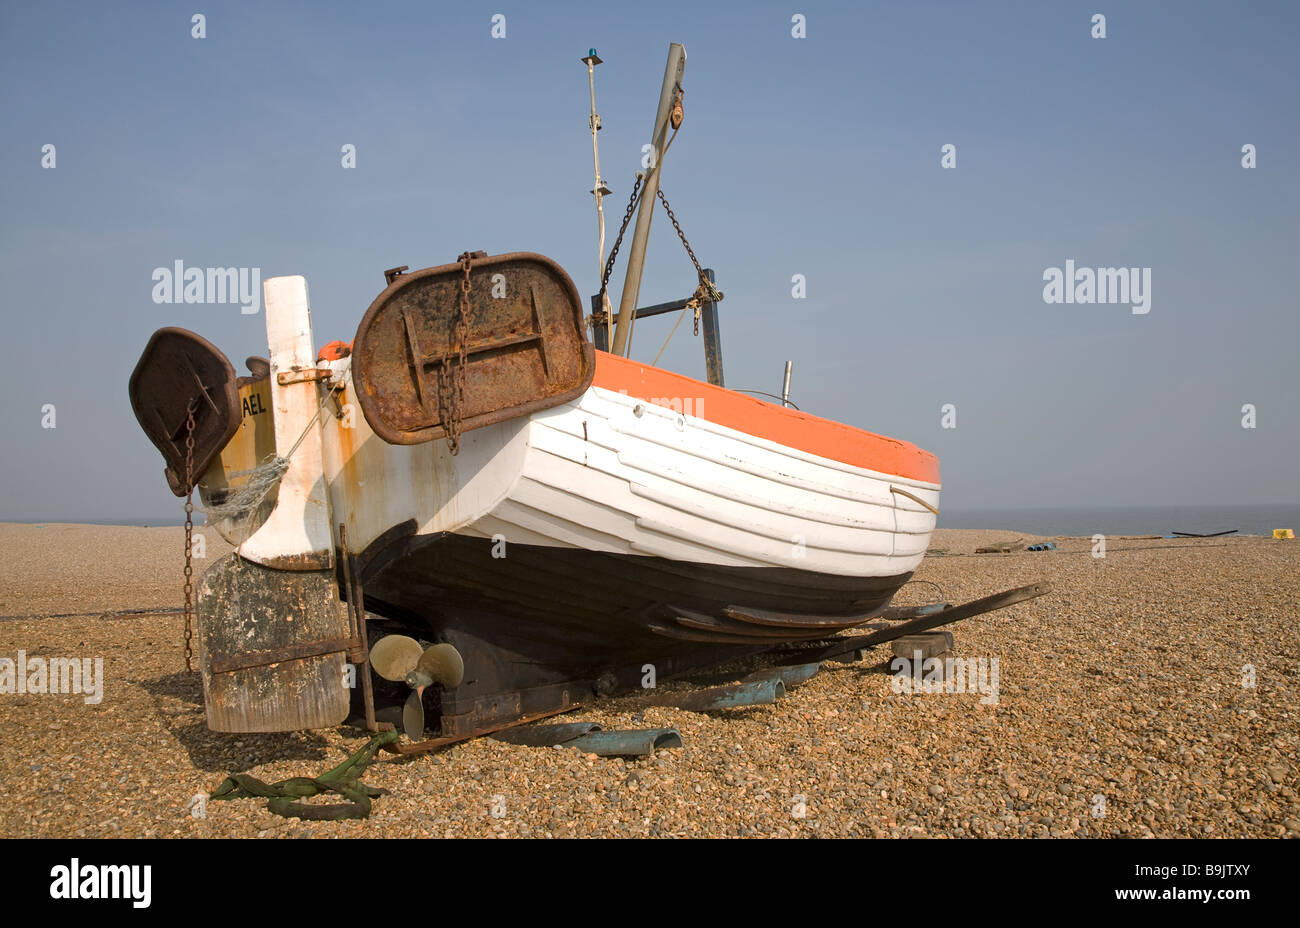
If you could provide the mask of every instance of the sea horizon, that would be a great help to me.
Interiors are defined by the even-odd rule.
[[[1054,536],[1129,535],[1210,534],[1235,531],[1239,535],[1271,535],[1274,529],[1285,528],[1300,530],[1300,503],[1265,505],[1181,505],[1130,507],[1069,507],[942,509],[938,521],[938,529],[973,529],[1019,531],[1035,535]]]
[[[1271,535],[1274,529],[1287,528],[1300,531],[1300,502],[1267,505],[1176,505],[1133,507],[1105,507],[941,508],[937,529],[1000,530],[1046,536],[1137,535],[1168,535],[1176,532],[1205,535],[1234,531],[1240,535]],[[175,527],[185,524],[180,514],[156,519],[125,518],[117,519],[44,519],[5,518],[0,521],[31,525],[80,524],[133,527]],[[201,525],[202,512],[196,512],[196,525]]]

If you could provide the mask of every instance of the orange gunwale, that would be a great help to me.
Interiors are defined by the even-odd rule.
[[[750,396],[597,350],[593,386],[626,394],[648,402],[677,400],[707,421],[841,463],[899,477],[935,484],[940,484],[938,457],[908,443],[763,401]]]

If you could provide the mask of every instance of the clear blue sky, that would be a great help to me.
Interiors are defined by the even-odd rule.
[[[718,271],[728,386],[778,391],[784,360],[795,361],[793,398],[805,410],[917,443],[940,455],[949,508],[1296,502],[1300,431],[1295,265],[1300,249],[1300,5],[1292,3],[755,3],[751,4],[355,3],[0,4],[0,281],[7,352],[0,370],[0,520],[153,520],[178,517],[158,455],[134,423],[126,380],[151,331],[166,324],[193,328],[235,360],[265,352],[264,318],[227,305],[154,305],[151,274],[159,266],[249,266],[308,278],[317,342],[350,338],[389,266],[444,264],[465,249],[541,251],[567,268],[585,295],[597,288],[584,52],[596,46],[602,158],[615,225],[649,134],[669,41],[686,44],[686,121],[664,167],[663,185],[701,260]],[[1114,305],[1045,305],[1042,272],[1071,258],[1080,266],[1151,267],[1154,287],[1149,315]],[[690,265],[660,213],[651,241],[642,303],[684,297],[693,287]],[[683,323],[663,364],[702,377],[702,349]],[[652,360],[672,320],[642,321],[632,355]],[[940,146],[957,145],[957,169],[940,169]],[[1240,428],[1242,404],[1256,404],[1258,429]],[[791,275],[807,276],[807,300],[791,299]],[[340,146],[357,145],[357,169],[340,167]],[[957,429],[939,428],[943,404],[957,406]],[[1107,38],[1089,36],[1094,12],[1107,14]],[[790,37],[793,13],[807,15],[807,39]],[[57,429],[41,429],[43,404],[57,405]],[[206,15],[207,38],[191,38],[192,13]],[[1257,146],[1258,168],[1240,167],[1244,143]],[[492,14],[506,15],[506,39],[490,37]],[[40,168],[44,144],[56,145],[57,168]]]

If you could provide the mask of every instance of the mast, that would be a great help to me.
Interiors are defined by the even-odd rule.
[[[600,170],[597,134],[602,127],[600,117],[596,110],[594,86],[594,67],[602,62],[594,48],[590,48],[588,56],[581,59],[587,66],[590,91],[590,106],[589,123],[592,139],[595,183],[591,192],[595,197],[598,225],[598,257],[597,280],[603,279],[604,270],[605,222],[603,211],[603,197],[611,192],[603,180]],[[606,317],[606,345],[609,341],[608,330],[610,323],[610,305],[606,294],[601,308]]]
[[[629,352],[648,237],[655,204],[666,141],[670,114],[683,76],[686,57],[684,47],[679,43],[671,43],[656,117],[652,134],[653,160],[643,184],[634,235],[629,254],[612,347],[612,353],[627,356]]]

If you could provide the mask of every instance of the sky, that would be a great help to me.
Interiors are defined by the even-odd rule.
[[[236,362],[266,352],[265,317],[227,304],[155,304],[156,267],[243,267],[308,279],[316,344],[352,338],[388,267],[448,264],[463,250],[542,252],[566,268],[585,296],[599,289],[586,69],[579,59],[595,47],[601,157],[611,242],[652,125],[670,41],[685,44],[685,122],[663,166],[662,186],[703,265],[716,270],[727,386],[779,393],[784,362],[794,362],[791,399],[805,411],[918,444],[940,456],[944,505],[953,509],[1298,503],[1300,440],[1295,263],[1300,250],[1300,4],[1195,3],[565,3],[24,3],[1,0],[0,22],[0,297],[7,351],[0,369],[0,521],[177,521],[181,507],[162,479],[163,460],[137,426],[126,395],[129,374],[153,330],[173,324],[200,332]],[[1072,266],[1150,269],[1147,313],[1123,303],[1046,303],[1044,272]],[[693,269],[661,212],[653,221],[641,305],[689,296]],[[661,366],[703,378],[703,349],[685,321],[667,347]],[[651,362],[674,321],[666,315],[638,323],[631,356]],[[342,146],[355,145],[355,168],[343,168]],[[610,286],[616,306],[624,268],[621,261]],[[1243,145],[1254,145],[1255,168],[1243,167]]]

